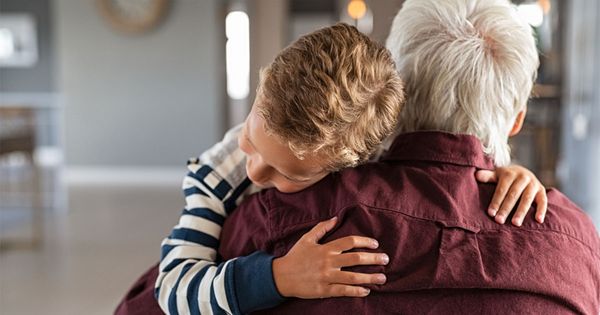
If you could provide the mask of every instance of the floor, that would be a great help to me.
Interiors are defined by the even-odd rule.
[[[11,248],[0,251],[0,315],[47,314],[75,314],[98,315],[112,314],[118,302],[138,276],[151,265],[158,261],[160,241],[176,223],[183,204],[183,199],[178,187],[152,187],[142,188],[89,186],[68,188],[68,210],[45,213],[43,244],[37,249]],[[23,225],[22,230],[26,231],[27,227]]]

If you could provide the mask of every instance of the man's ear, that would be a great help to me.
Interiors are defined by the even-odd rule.
[[[515,119],[514,125],[509,133],[509,137],[511,137],[517,134],[521,131],[523,125],[527,110],[526,106],[523,110],[518,113]]]

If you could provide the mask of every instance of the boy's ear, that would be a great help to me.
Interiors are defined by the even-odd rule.
[[[521,131],[523,125],[527,110],[526,106],[523,110],[518,113],[513,126],[509,134],[509,138],[517,134]]]

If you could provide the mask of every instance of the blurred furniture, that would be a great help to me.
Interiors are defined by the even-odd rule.
[[[561,124],[561,94],[559,85],[551,85],[535,84],[533,91],[533,95],[528,104],[526,120],[520,133],[515,137],[510,139],[510,142],[515,163],[523,165],[533,171],[546,187],[557,187],[559,184],[556,171],[560,154]]]
[[[4,211],[17,209],[22,210],[30,209],[32,213],[31,238],[24,240],[20,239],[10,241],[0,239],[0,250],[8,247],[39,246],[43,229],[43,206],[41,184],[41,172],[34,158],[36,142],[35,112],[32,108],[14,107],[8,107],[0,106],[0,211]]]
[[[513,161],[526,167],[535,173],[546,187],[561,187],[558,172],[558,167],[561,156],[561,142],[564,130],[562,120],[564,110],[563,97],[565,92],[564,87],[564,77],[565,43],[564,34],[565,22],[568,3],[564,0],[512,0],[517,6],[524,5],[533,8],[537,7],[543,17],[541,24],[532,25],[540,58],[540,65],[536,82],[533,89],[532,96],[527,105],[527,114],[522,131],[516,136],[509,140],[512,150]]]

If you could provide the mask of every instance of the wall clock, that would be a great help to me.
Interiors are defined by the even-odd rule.
[[[167,13],[170,0],[96,0],[98,8],[104,18],[116,29],[122,32],[133,34],[143,33],[155,27],[160,23]]]

